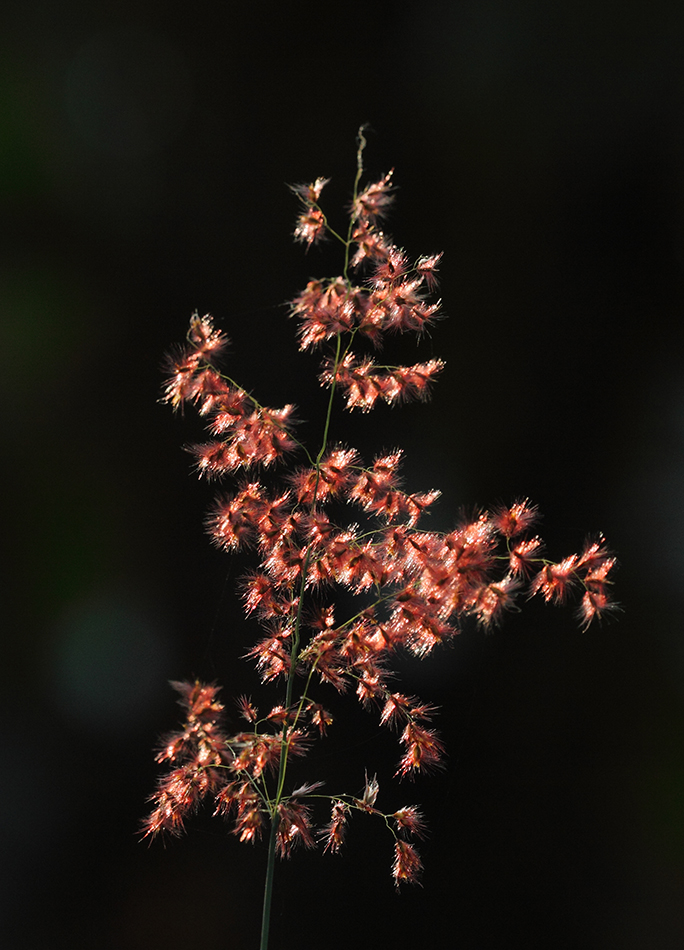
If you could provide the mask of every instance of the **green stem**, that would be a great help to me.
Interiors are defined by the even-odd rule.
[[[277,820],[277,810],[275,807],[271,819],[271,826],[268,849],[267,866],[262,914],[262,918],[260,950],[268,950],[271,907],[272,901],[276,851],[278,821]]]
[[[354,182],[352,204],[354,204],[358,195],[358,188],[363,172],[363,152],[367,143],[363,133],[365,127],[361,126],[358,131],[357,138],[357,170]],[[356,221],[354,214],[350,218],[345,245],[345,253],[344,268],[343,272],[345,281],[349,284],[349,278],[348,274],[349,266],[349,257],[352,240],[353,227]]]
[[[268,950],[268,946],[278,827],[278,807],[283,794],[288,754],[288,726],[284,724],[281,751],[275,795],[270,804],[271,824],[268,848],[267,866],[262,914],[260,950]],[[289,711],[292,705],[297,663],[299,655],[301,618],[307,575],[311,552],[309,547],[302,568],[302,574],[298,607],[293,634],[290,656],[291,662],[287,684],[285,709]],[[315,509],[320,473],[320,466],[328,444],[328,438],[336,386],[337,369],[341,358],[341,334],[336,337],[336,352],[321,448],[315,460],[316,476],[311,509]],[[362,156],[366,141],[361,127],[358,134],[357,169],[353,191],[354,201],[357,196],[359,183],[363,170]],[[349,223],[347,241],[336,235],[345,245],[344,279],[349,287],[348,269],[353,219]],[[305,695],[311,677],[312,669],[305,690]],[[297,718],[302,709],[300,702]]]
[[[275,795],[271,803],[271,826],[268,849],[267,866],[263,906],[260,950],[268,950],[268,943],[277,839],[278,815],[278,806],[282,798],[286,774],[288,753],[288,744],[287,740],[288,728],[284,724],[281,751]],[[309,549],[304,560],[298,607],[293,634],[291,652],[291,664],[287,683],[285,709],[291,709],[299,650],[301,620],[306,580],[311,553]],[[341,339],[339,333],[336,342],[336,352],[331,390],[328,405],[321,448],[316,459],[316,479],[312,506],[315,507],[320,473],[320,464],[326,449],[335,391],[336,372],[340,361]]]

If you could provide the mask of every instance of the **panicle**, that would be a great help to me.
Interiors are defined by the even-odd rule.
[[[205,522],[213,544],[227,552],[250,549],[258,565],[241,580],[245,612],[259,622],[261,632],[247,651],[264,683],[288,685],[264,715],[244,694],[236,701],[244,732],[226,734],[218,686],[197,681],[173,683],[184,712],[182,726],[164,740],[156,759],[168,769],[151,801],[154,807],[143,826],[144,836],[181,833],[187,819],[207,797],[214,800],[215,814],[233,819],[232,832],[247,843],[258,840],[269,820],[279,856],[288,857],[295,846],[314,847],[317,836],[333,854],[341,849],[352,809],[383,818],[395,839],[393,874],[395,884],[417,881],[423,866],[411,839],[425,836],[425,823],[418,807],[406,806],[386,815],[377,808],[378,778],[366,776],[362,793],[331,796],[330,822],[315,833],[308,799],[323,783],[305,781],[286,795],[285,765],[307,753],[314,739],[325,736],[334,719],[315,692],[318,683],[355,694],[362,705],[378,711],[381,724],[397,731],[402,752],[395,775],[409,778],[441,767],[445,748],[432,723],[436,708],[394,687],[396,653],[407,651],[421,658],[459,632],[459,624],[468,616],[487,629],[513,609],[523,584],[549,602],[560,603],[576,588],[583,593],[577,615],[583,629],[617,609],[609,593],[615,560],[601,535],[587,541],[582,551],[556,563],[544,560],[542,538],[530,534],[540,515],[528,498],[473,515],[449,531],[426,531],[417,522],[440,495],[437,491],[408,493],[401,482],[401,449],[384,450],[367,466],[356,449],[328,440],[328,415],[321,453],[313,456],[291,434],[296,421],[292,404],[276,409],[263,406],[215,365],[229,343],[210,316],[193,313],[184,345],[169,355],[162,399],[176,409],[192,403],[204,421],[211,439],[190,448],[201,476],[239,475],[232,490],[217,496]],[[412,365],[381,365],[377,356],[387,333],[422,333],[441,316],[441,302],[428,299],[437,286],[442,253],[413,259],[378,227],[394,198],[391,172],[359,191],[352,204],[343,276],[311,280],[290,305],[301,351],[322,350],[320,383],[341,393],[347,409],[366,412],[378,405],[425,399],[445,363],[432,358]],[[291,187],[302,204],[293,235],[308,248],[327,234],[337,239],[318,203],[328,179]],[[277,487],[267,470],[297,448],[307,453]],[[359,131],[359,175],[365,138]],[[376,360],[357,348],[374,346]]]

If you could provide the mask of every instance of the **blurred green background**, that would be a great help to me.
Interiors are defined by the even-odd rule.
[[[269,405],[296,402],[316,441],[315,362],[299,354],[283,305],[310,279],[340,270],[333,247],[304,254],[290,239],[297,206],[285,184],[331,176],[324,198],[338,221],[353,179],[356,128],[369,121],[368,176],[396,167],[397,203],[387,230],[414,256],[444,250],[442,292],[447,315],[418,352],[448,360],[431,404],[336,421],[338,436],[366,451],[405,446],[409,488],[443,490],[433,526],[449,528],[463,510],[530,495],[546,515],[541,528],[553,557],[570,554],[591,531],[604,531],[621,560],[616,592],[625,609],[619,621],[581,634],[571,613],[530,605],[491,637],[467,626],[452,648],[407,671],[408,689],[438,703],[450,757],[444,774],[398,789],[391,781],[396,747],[356,710],[315,766],[358,792],[365,767],[379,774],[385,805],[422,802],[430,825],[424,886],[396,897],[389,878],[390,842],[370,823],[352,827],[345,857],[299,855],[277,870],[273,948],[390,945],[486,950],[560,948],[673,950],[684,945],[684,622],[684,356],[682,318],[684,247],[684,8],[666,1],[556,5],[528,0],[361,5],[121,2],[111,5],[27,0],[5,8],[0,36],[0,306],[4,532],[0,934],[7,950],[217,947],[257,947],[264,850],[240,846],[219,823],[199,818],[189,836],[166,847],[140,845],[136,831],[156,775],[151,749],[177,718],[168,679],[200,675],[224,682],[226,698],[256,688],[245,654],[255,629],[241,620],[235,586],[244,567],[212,550],[201,524],[213,491],[190,476],[183,444],[201,436],[197,420],[175,418],[157,402],[162,354],[184,334],[191,311],[212,312],[231,337],[231,373]],[[413,359],[414,344],[396,341],[395,356]]]

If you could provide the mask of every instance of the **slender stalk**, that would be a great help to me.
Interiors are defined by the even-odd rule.
[[[268,950],[268,946],[276,853],[278,822],[278,806],[282,798],[287,767],[288,749],[287,735],[288,726],[283,724],[283,736],[275,795],[271,802],[271,825],[268,848],[267,865],[263,902],[260,950]],[[290,656],[290,667],[286,690],[285,709],[289,711],[292,705],[297,662],[299,654],[301,617],[307,576],[311,553],[310,547],[304,560],[297,613],[294,626]],[[320,474],[320,466],[327,447],[336,387],[337,370],[341,359],[341,334],[337,333],[336,350],[330,391],[321,446],[315,461],[316,475],[313,496],[312,508],[315,508]],[[363,162],[362,157],[366,142],[361,126],[358,134],[357,171],[354,183],[353,196],[355,201],[358,191],[358,187],[363,171]],[[345,246],[344,279],[349,287],[349,255],[353,223],[353,219],[349,225],[346,242],[341,238]]]
[[[269,839],[267,863],[262,914],[260,950],[268,950],[271,908],[272,902],[277,836],[277,812],[275,807],[271,819],[271,827]]]
[[[262,920],[260,950],[268,950],[268,946],[277,838],[278,818],[278,807],[283,793],[288,759],[287,723],[283,727],[283,736],[275,795],[271,804],[271,824],[267,860],[267,866],[262,913]],[[304,560],[298,607],[296,616],[290,660],[291,664],[287,683],[285,709],[289,710],[292,704],[300,639],[299,635],[307,573],[311,552],[309,548]],[[326,450],[335,392],[336,375],[341,353],[341,338],[338,333],[336,344],[336,351],[331,389],[327,410],[321,447],[315,462],[316,472],[313,506],[315,507],[320,473],[320,464]]]
[[[365,126],[361,126],[358,131],[357,138],[357,170],[354,182],[352,202],[354,203],[358,195],[358,188],[363,172],[363,152],[367,143],[363,133]],[[353,215],[349,222],[347,234],[347,239],[345,243],[345,253],[344,268],[343,272],[345,280],[349,285],[349,278],[348,274],[349,266],[349,255],[350,251],[353,227],[357,219]]]

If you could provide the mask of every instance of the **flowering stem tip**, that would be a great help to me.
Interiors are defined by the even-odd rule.
[[[293,187],[300,206],[293,237],[308,248],[327,238],[341,246],[341,271],[332,277],[312,279],[290,304],[301,350],[317,354],[319,383],[326,393],[324,429],[311,449],[297,434],[295,406],[263,406],[221,367],[228,339],[209,316],[192,315],[185,343],[169,356],[162,400],[177,409],[193,405],[207,426],[207,440],[191,449],[199,477],[230,482],[216,495],[205,521],[213,545],[230,554],[244,552],[253,560],[240,585],[245,613],[261,630],[248,651],[260,680],[281,690],[275,706],[239,697],[234,712],[243,722],[231,728],[216,683],[176,682],[183,724],[162,741],[156,760],[165,767],[143,827],[144,837],[181,833],[193,812],[208,802],[242,842],[269,842],[260,949],[267,949],[276,858],[288,858],[297,847],[342,851],[351,819],[360,812],[385,822],[392,844],[391,872],[395,885],[417,882],[423,866],[415,842],[426,834],[423,817],[415,805],[384,805],[377,780],[367,778],[356,792],[328,789],[319,777],[299,774],[312,746],[338,726],[338,694],[352,695],[398,738],[397,778],[411,778],[441,767],[445,750],[433,722],[437,709],[399,688],[395,661],[403,653],[423,658],[458,633],[469,617],[486,630],[497,625],[525,594],[558,604],[578,594],[582,628],[615,610],[609,582],[616,561],[601,535],[587,543],[580,553],[555,561],[546,558],[535,505],[526,499],[479,513],[444,533],[425,526],[439,491],[411,491],[401,478],[402,451],[382,451],[369,461],[337,435],[339,403],[350,412],[427,399],[445,363],[432,357],[408,366],[377,362],[379,349],[395,334],[422,336],[443,314],[436,292],[441,253],[412,257],[383,230],[383,221],[395,198],[392,172],[362,186],[364,137],[360,132],[356,174],[345,232],[333,230],[320,202],[328,179]],[[317,828],[315,814],[326,803],[329,820]]]

